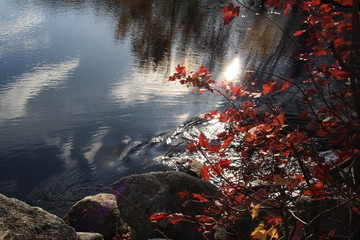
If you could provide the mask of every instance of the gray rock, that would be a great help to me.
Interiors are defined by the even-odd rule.
[[[114,184],[114,189],[118,191],[123,196],[132,202],[131,203],[120,196],[117,196],[117,203],[121,214],[121,218],[132,228],[131,240],[145,240],[158,237],[165,237],[154,230],[153,225],[145,215],[150,216],[155,213],[165,212],[169,214],[178,213],[193,216],[202,214],[204,203],[196,202],[189,202],[186,207],[183,206],[184,200],[179,197],[178,192],[188,191],[190,196],[193,193],[203,194],[210,196],[216,194],[216,188],[210,183],[195,177],[179,172],[156,172],[130,176],[122,178],[118,182]],[[185,221],[180,222],[174,225],[167,220],[163,220],[157,224],[158,229],[162,231],[168,238],[176,240],[203,239],[201,235],[198,231],[199,225]],[[142,214],[139,209],[144,212]]]
[[[81,232],[77,232],[78,240],[104,240],[103,235],[102,235],[98,233]]]
[[[7,198],[6,196],[0,194],[0,239],[5,240],[77,240],[77,236],[75,230],[71,227],[64,223],[64,221],[56,216],[47,212],[40,208],[36,207],[32,207],[25,203],[19,200],[11,198]]]
[[[121,231],[126,231],[126,227],[123,226],[123,222],[120,218],[115,196],[112,194],[107,194],[103,193],[92,196],[89,196],[84,198],[75,204],[64,217],[64,221],[68,224],[73,227],[79,232],[90,232],[99,233],[103,235],[105,240],[111,240],[115,237],[117,233],[121,234]]]

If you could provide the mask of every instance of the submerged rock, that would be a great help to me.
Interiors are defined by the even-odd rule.
[[[118,228],[123,228],[118,231],[126,231],[126,228],[121,220],[119,215],[119,211],[117,207],[116,198],[113,194],[108,194],[103,193],[92,196],[89,196],[84,198],[76,203],[69,211],[64,218],[65,222],[76,229],[76,231],[83,232],[90,232],[99,233],[103,235],[105,240],[112,240],[116,236]]]
[[[169,214],[178,213],[193,216],[202,214],[202,208],[205,206],[204,203],[189,201],[185,208],[183,204],[185,200],[180,198],[178,194],[180,192],[188,191],[190,196],[193,193],[204,194],[208,196],[212,196],[216,194],[216,187],[208,182],[198,178],[179,172],[156,172],[124,177],[114,184],[114,189],[120,193],[117,197],[117,203],[121,214],[121,218],[132,228],[131,240],[145,240],[158,237],[165,237],[154,230],[153,226],[148,217],[155,213],[165,212]],[[163,220],[156,225],[158,229],[171,239],[181,240],[196,239],[202,239],[201,235],[198,231],[199,225],[184,221],[178,223],[174,225],[167,220]]]
[[[32,207],[22,201],[12,198],[8,198],[5,196],[0,194],[0,239],[3,240],[77,240],[77,236],[75,230],[69,226],[61,219],[54,215],[49,213],[42,209],[37,207]]]

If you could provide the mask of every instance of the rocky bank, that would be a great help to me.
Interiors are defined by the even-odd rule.
[[[117,194],[107,194],[103,193],[93,196],[86,197],[78,202],[71,208],[63,219],[51,214],[40,208],[31,206],[19,200],[0,195],[0,240],[107,240],[122,239],[141,240],[159,238],[164,236],[155,230],[147,217],[159,212],[176,213],[183,213],[191,216],[200,215],[203,203],[192,203],[185,208],[182,204],[183,200],[178,197],[178,192],[186,190],[190,193],[196,193],[210,195],[216,194],[216,188],[211,184],[198,178],[179,172],[154,172],[145,174],[133,175],[121,179],[113,185]],[[200,239],[200,235],[196,230],[199,226],[186,222],[181,222],[175,225],[163,220],[156,228],[172,239]]]

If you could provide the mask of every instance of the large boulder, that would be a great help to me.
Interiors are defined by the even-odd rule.
[[[90,232],[99,233],[103,235],[105,240],[111,240],[115,237],[118,232],[119,236],[122,232],[120,231],[127,231],[123,224],[122,220],[120,219],[119,212],[116,201],[116,197],[112,194],[101,193],[93,196],[89,196],[82,199],[75,204],[64,217],[64,221],[69,225],[76,229],[76,231],[81,232]]]
[[[6,196],[0,194],[0,239],[5,240],[77,240],[77,236],[75,230],[71,227],[65,224],[63,220],[54,215],[49,213],[42,209],[37,207],[32,207],[25,203],[19,200],[11,198],[7,198]]]
[[[181,199],[177,193],[187,191],[191,197],[192,193],[203,194],[213,197],[216,193],[216,187],[210,183],[198,178],[179,172],[156,172],[124,177],[114,184],[114,189],[120,193],[117,196],[117,203],[121,214],[121,218],[132,228],[131,240],[145,240],[158,237],[165,237],[155,230],[154,226],[150,221],[148,217],[155,213],[165,212],[169,214],[177,213],[181,213],[192,216],[201,215],[205,203],[190,201],[184,206],[185,199]],[[203,239],[201,235],[198,231],[199,225],[185,221],[173,225],[168,220],[163,220],[157,224],[156,228],[162,232],[168,237],[175,240]]]

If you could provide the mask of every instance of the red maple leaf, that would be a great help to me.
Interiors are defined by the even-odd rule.
[[[267,5],[271,7],[281,8],[282,7],[282,3],[278,0],[268,0],[264,3]]]
[[[223,8],[221,12],[222,13],[226,13],[233,10],[234,8],[234,4],[233,3],[229,3],[229,5]]]
[[[204,215],[196,215],[195,217],[198,221],[203,222],[212,222],[217,221],[212,217],[211,217]]]
[[[285,114],[286,113],[282,112],[280,114],[275,117],[274,116],[274,120],[272,124],[274,126],[280,126],[280,127],[284,125],[285,119]]]
[[[308,189],[303,190],[303,194],[306,195],[310,195],[313,197],[310,199],[315,200],[321,200],[326,199],[325,194],[326,196],[325,186],[324,188],[324,183],[322,181],[318,180],[316,184],[307,188]]]
[[[344,6],[352,5],[351,6],[353,5],[353,1],[351,0],[335,0],[335,1]]]
[[[187,142],[188,145],[186,149],[187,152],[197,152],[198,151],[197,147],[194,143],[190,142]]]
[[[232,203],[235,205],[237,205],[242,202],[245,197],[245,195],[244,194],[240,194],[235,198],[234,199]]]
[[[308,112],[305,108],[304,110],[300,111],[298,117],[302,119],[303,119],[307,118],[308,114]]]
[[[205,180],[209,180],[210,178],[209,168],[211,168],[211,166],[208,166],[204,164],[201,170],[200,169],[200,174],[199,174],[201,178],[203,178]]]
[[[294,80],[288,80],[290,81],[285,81],[282,86],[281,88],[281,92],[282,91],[288,88],[292,85],[292,81]]]
[[[199,142],[199,146],[202,147],[206,148],[207,147],[209,146],[209,140],[206,140],[205,136],[203,132],[201,132],[198,138]]]
[[[184,198],[188,196],[188,192],[186,190],[183,192],[178,192],[178,194],[180,198]]]
[[[294,36],[298,36],[302,34],[308,30],[300,30],[296,31],[293,35]]]
[[[329,165],[319,164],[315,166],[314,166],[312,170],[312,174],[317,178],[323,182],[326,182],[331,181],[330,170],[330,169]]]
[[[240,6],[234,7],[233,3],[230,3],[230,4],[222,9],[221,13],[223,13],[226,15],[223,17],[224,25],[228,25],[235,17],[239,16],[240,10]]]
[[[151,222],[158,223],[156,222],[162,221],[162,220],[167,218],[168,216],[168,214],[166,213],[156,213],[151,216],[150,217]]]
[[[198,198],[200,202],[206,202],[209,200],[201,195],[202,194],[193,193],[193,197],[196,198]]]
[[[231,136],[226,139],[225,140],[222,146],[221,145],[221,149],[226,149],[233,141],[235,137],[236,136],[231,135],[233,136]]]
[[[289,11],[291,7],[291,4],[287,2],[285,4],[284,14],[286,15]]]
[[[318,57],[319,56],[323,56],[328,54],[328,51],[325,49],[318,49],[320,50],[316,50],[314,53],[314,55]]]
[[[230,86],[231,91],[233,92],[234,96],[242,96],[243,94],[243,90],[241,85],[237,85],[239,86],[234,87],[236,86]]]
[[[210,72],[208,71],[206,67],[202,66],[201,66],[197,72],[197,75],[204,77],[205,77],[209,76]]]
[[[181,221],[185,220],[185,216],[181,213],[173,213],[175,214],[168,215],[167,219],[174,225]]]
[[[181,66],[179,63],[178,66],[176,68],[177,73],[180,74],[186,74],[186,70],[185,66]]]
[[[317,6],[321,4],[321,0],[313,0],[309,2],[307,2],[308,5],[313,6]]]
[[[270,215],[269,215],[267,216],[266,217],[266,218],[269,224],[272,224],[274,226],[280,225],[282,222],[282,217],[278,217]]]
[[[263,89],[262,93],[265,94],[271,93],[276,91],[278,86],[278,83],[274,81],[272,81],[268,83],[262,85]]]

